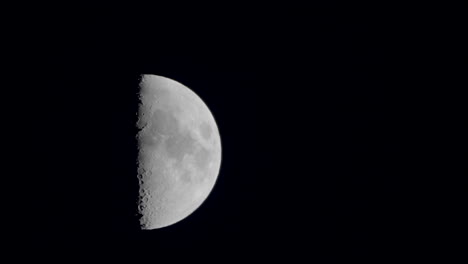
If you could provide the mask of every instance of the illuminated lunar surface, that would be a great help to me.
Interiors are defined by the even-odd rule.
[[[178,222],[190,215],[205,201],[215,184],[220,169],[221,159],[221,143],[218,129],[212,114],[204,102],[191,90],[178,82],[164,77],[153,75],[143,75],[140,85],[140,96],[139,119],[137,125],[139,129],[138,139],[139,145],[138,169],[139,189],[139,202],[140,224],[142,229],[153,229],[165,227]]]

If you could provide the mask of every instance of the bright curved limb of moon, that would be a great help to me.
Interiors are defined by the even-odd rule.
[[[216,123],[210,111],[203,101],[191,90],[178,82],[164,77],[153,75],[143,75],[140,85],[140,97],[139,118],[137,126],[140,130],[138,134],[139,150],[138,167],[140,224],[142,229],[152,229],[165,227],[173,224],[185,218],[195,211],[203,202],[212,190],[219,172],[221,161],[221,145],[219,133]]]

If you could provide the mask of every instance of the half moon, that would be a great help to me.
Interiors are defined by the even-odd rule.
[[[142,229],[152,229],[165,227],[181,221],[195,211],[205,200],[213,188],[219,173],[221,161],[221,145],[219,132],[214,117],[204,102],[191,90],[178,82],[161,76],[151,75],[143,75],[140,84],[140,95],[139,118],[137,124],[139,131],[137,136],[139,146],[138,165],[140,225]]]

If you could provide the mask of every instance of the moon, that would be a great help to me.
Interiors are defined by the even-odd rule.
[[[206,104],[191,90],[182,84],[171,79],[155,75],[143,75],[140,84],[138,119],[137,126],[139,131],[137,136],[139,149],[138,160],[138,172],[139,192],[138,207],[140,227],[145,230],[167,227],[180,221],[192,214],[207,198],[214,186],[219,173],[221,162],[221,142],[218,128],[214,118]]]

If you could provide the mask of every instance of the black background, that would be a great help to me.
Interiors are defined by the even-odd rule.
[[[428,233],[420,231],[427,226],[416,217],[426,208],[428,200],[419,193],[431,178],[426,176],[423,182],[416,174],[425,164],[417,153],[428,148],[418,126],[428,117],[414,102],[421,99],[421,92],[414,87],[421,47],[411,41],[419,31],[382,18],[377,11],[368,17],[346,15],[346,9],[313,9],[272,11],[263,8],[209,12],[211,16],[156,11],[151,17],[145,14],[99,9],[86,15],[65,13],[30,21],[20,30],[15,30],[17,65],[21,70],[16,82],[33,88],[24,97],[19,89],[21,103],[16,111],[23,117],[16,120],[25,147],[17,148],[20,154],[28,150],[35,159],[18,165],[31,179],[21,185],[30,196],[19,195],[18,215],[29,215],[20,219],[27,238],[18,240],[18,245],[31,247],[30,257],[61,261],[78,260],[120,261],[127,263],[207,260],[222,263],[232,260],[279,261],[292,264],[301,260],[325,260],[377,257],[384,258],[413,252]],[[139,74],[155,74],[171,78],[189,87],[205,101],[216,119],[221,136],[223,153],[219,178],[210,196],[196,212],[175,225],[160,230],[140,231],[135,215],[137,194],[135,128]]]

